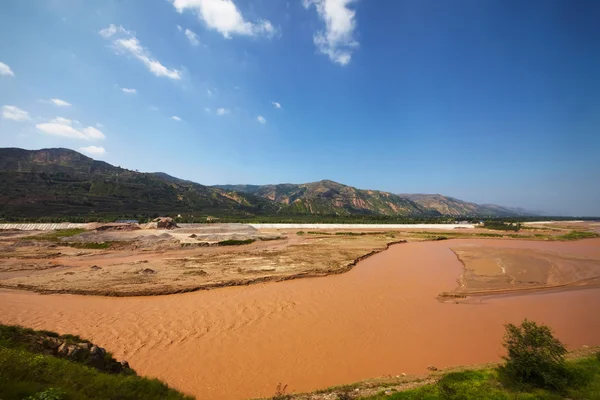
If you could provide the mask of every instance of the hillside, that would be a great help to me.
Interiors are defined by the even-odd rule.
[[[396,194],[373,190],[362,190],[327,180],[303,184],[253,185],[222,185],[214,186],[222,189],[256,195],[279,203],[282,210],[286,212],[349,215],[368,214],[392,216],[401,215],[458,216],[512,216],[527,215],[525,212],[491,204],[485,205],[480,205],[437,194]]]
[[[207,186],[174,177],[164,173],[143,173],[114,166],[102,161],[94,160],[75,151],[61,148],[30,151],[16,148],[1,148],[0,153],[0,201],[3,205],[0,218],[23,218],[93,216],[105,218],[124,216],[151,216],[180,214],[200,218],[207,216],[240,217],[291,215],[386,216],[415,216],[422,217],[455,216],[511,216],[524,215],[519,211],[493,205],[479,205],[439,195],[397,194],[374,190],[364,190],[327,180],[302,184],[254,185],[229,185]]]
[[[268,199],[279,204],[282,212],[294,213],[353,215],[357,214],[394,215],[441,215],[440,213],[423,207],[409,199],[391,193],[372,190],[362,190],[327,180],[323,180],[318,182],[302,184],[284,184],[257,186],[251,185],[217,186],[224,189],[241,191]]]
[[[444,215],[458,216],[465,215],[478,215],[503,216],[532,215],[521,209],[513,209],[492,204],[485,204],[481,205],[438,194],[403,194],[399,196],[407,198],[424,207],[430,209],[435,210]]]
[[[142,173],[113,166],[104,162],[94,160],[79,153],[68,149],[46,149],[34,151],[12,148],[2,148],[0,152],[0,201],[3,205],[2,212],[7,216],[31,217],[93,215],[146,215],[195,213],[229,215],[250,215],[276,212],[276,207],[270,202],[258,197],[241,193],[232,193],[172,177],[162,173]]]

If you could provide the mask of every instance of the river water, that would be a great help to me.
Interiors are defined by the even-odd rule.
[[[122,298],[68,295],[41,295],[25,292],[0,290],[0,322],[81,335],[110,350],[119,359],[125,359],[141,374],[160,378],[170,385],[201,399],[240,399],[272,395],[279,381],[295,391],[306,391],[384,375],[425,373],[428,365],[443,367],[498,361],[502,354],[503,324],[528,318],[552,326],[561,340],[570,348],[600,344],[600,288],[479,299],[471,304],[446,304],[435,300],[438,293],[454,289],[463,267],[449,247],[468,244],[539,249],[600,259],[600,240],[593,239],[569,243],[489,240],[454,240],[400,244],[361,262],[350,272],[339,275],[165,296]]]

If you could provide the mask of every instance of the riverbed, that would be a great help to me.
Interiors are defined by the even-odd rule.
[[[600,238],[573,242],[549,242],[459,239],[434,242],[418,242],[393,245],[390,249],[362,261],[351,271],[338,275],[164,296],[120,298],[70,295],[41,295],[28,292],[0,290],[0,322],[81,335],[110,350],[117,359],[125,359],[141,374],[160,378],[170,385],[201,399],[240,399],[273,395],[277,383],[287,384],[292,391],[306,391],[378,376],[427,373],[427,366],[445,367],[498,361],[503,353],[501,342],[505,323],[519,323],[524,317],[552,326],[559,338],[571,349],[587,345],[600,345],[600,289],[592,288],[495,297],[476,297],[469,304],[442,303],[435,298],[439,293],[454,290],[464,267],[449,247],[471,245],[529,248],[600,259]]]

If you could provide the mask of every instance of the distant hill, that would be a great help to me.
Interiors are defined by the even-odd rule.
[[[161,172],[143,173],[125,169],[92,159],[72,150],[61,148],[30,151],[16,148],[0,148],[0,217],[38,218],[43,217],[143,215],[147,216],[171,214],[202,216],[238,216],[242,217],[288,215],[390,216],[417,216],[421,217],[452,216],[512,216],[525,215],[519,210],[493,205],[479,205],[440,195],[398,194],[374,190],[364,190],[327,180],[302,184],[254,185],[228,185],[206,186],[190,181],[177,178]]]
[[[485,204],[481,205],[438,194],[402,194],[401,196],[405,197],[429,209],[435,210],[444,215],[460,216],[465,215],[498,216],[502,216],[533,215],[522,209],[504,207],[492,204]]]
[[[0,201],[3,213],[7,216],[30,217],[57,216],[98,215],[145,215],[201,212],[206,215],[214,214],[225,215],[250,215],[276,212],[277,206],[261,198],[243,193],[234,193],[175,178],[163,173],[141,173],[113,166],[104,162],[94,160],[72,150],[59,148],[31,151],[14,148],[1,148],[0,153]]]
[[[234,190],[253,194],[273,201],[279,204],[281,212],[294,213],[352,215],[359,214],[390,215],[442,215],[440,213],[422,206],[407,198],[390,193],[373,190],[362,190],[328,180],[323,180],[318,182],[299,184],[284,184],[257,186],[253,185],[220,185],[215,187],[228,190]]]
[[[358,189],[328,180],[323,180],[318,182],[302,184],[252,185],[220,185],[214,186],[222,189],[251,194],[271,200],[278,203],[284,212],[348,215],[364,214],[383,215],[391,216],[400,215],[457,216],[486,216],[503,217],[533,215],[521,209],[514,209],[491,204],[480,205],[437,194],[396,194],[374,190],[364,190]]]

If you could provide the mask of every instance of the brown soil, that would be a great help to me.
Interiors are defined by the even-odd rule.
[[[299,392],[359,381],[370,377],[427,374],[429,364],[441,368],[498,361],[503,351],[501,345],[505,322],[518,323],[526,318],[552,326],[557,336],[571,349],[600,344],[600,314],[596,311],[600,300],[600,289],[560,291],[518,296],[480,296],[465,304],[441,303],[435,297],[441,292],[453,290],[464,268],[451,249],[484,245],[491,248],[526,249],[595,259],[600,257],[600,238],[571,242],[540,242],[513,240],[479,240],[471,239],[407,243],[365,259],[347,273],[333,276],[164,296],[122,298],[58,294],[42,295],[24,291],[0,290],[0,322],[82,335],[108,349],[119,359],[127,359],[133,368],[142,374],[160,378],[175,387],[203,399],[240,399],[272,395],[278,383],[288,384],[291,391]],[[155,267],[142,264],[139,269]]]
[[[0,247],[6,250],[0,258],[0,287],[31,290],[43,293],[63,293],[116,296],[130,296],[172,294],[212,288],[335,274],[347,271],[360,259],[386,249],[390,244],[402,241],[390,235],[382,234],[355,236],[282,234],[275,232],[258,232],[254,229],[230,231],[211,226],[199,229],[180,229],[172,231],[91,231],[63,239],[59,243],[37,240],[27,240],[10,234],[0,239]],[[66,246],[65,240],[77,245],[89,243],[114,243],[108,250],[89,250]],[[210,243],[231,239],[240,240],[255,239],[253,244],[233,246],[211,246]]]
[[[535,245],[526,247],[512,247],[508,244],[501,246],[493,246],[486,243],[473,245],[452,247],[452,249],[464,266],[464,271],[459,280],[459,287],[451,292],[444,293],[442,297],[456,297],[463,294],[470,295],[482,295],[514,291],[554,289],[560,287],[578,287],[590,285],[600,285],[600,251],[591,250],[583,254],[579,253],[557,252],[556,249],[536,249]]]

